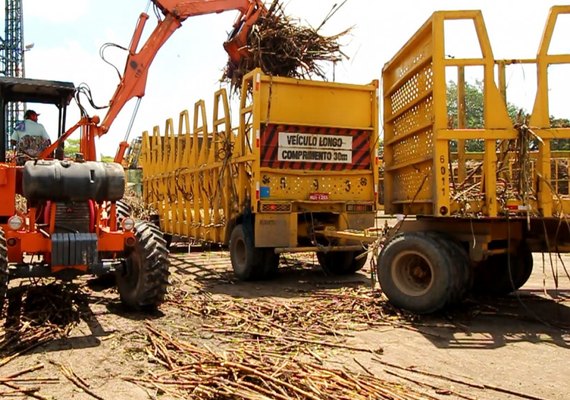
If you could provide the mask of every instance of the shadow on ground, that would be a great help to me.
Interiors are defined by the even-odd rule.
[[[295,297],[300,293],[304,293],[320,289],[332,289],[346,287],[353,287],[370,286],[370,279],[365,272],[341,276],[328,274],[319,266],[315,256],[309,255],[281,256],[279,269],[277,275],[272,280],[245,282],[236,280],[232,271],[228,253],[218,251],[216,252],[201,252],[182,254],[171,254],[171,270],[173,274],[193,282],[201,290],[206,290],[213,294],[223,294],[241,298],[278,297],[288,298]]]
[[[412,325],[438,348],[477,349],[494,349],[518,342],[547,343],[564,348],[570,348],[570,291],[557,291],[556,297],[546,298],[541,291],[524,289],[503,297],[481,297],[469,300],[459,307],[441,314],[423,317]]]
[[[164,317],[160,310],[153,313],[128,311],[115,299],[95,291],[87,291],[82,287],[85,282],[71,283],[56,281],[48,283],[36,282],[23,283],[19,286],[10,288],[7,294],[4,312],[4,323],[0,330],[0,356],[5,357],[26,353],[48,352],[96,347],[101,344],[100,339],[115,333],[104,329],[92,307],[94,304],[105,306],[109,312],[130,320],[144,320]],[[90,334],[82,335],[70,335],[73,328],[84,322]]]

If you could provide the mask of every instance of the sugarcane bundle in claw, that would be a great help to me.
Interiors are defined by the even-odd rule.
[[[261,68],[264,73],[268,75],[307,79],[316,76],[326,81],[326,75],[321,62],[327,62],[336,63],[347,57],[340,49],[339,39],[349,32],[350,28],[332,36],[323,36],[318,31],[339,7],[335,7],[331,12],[317,28],[300,25],[299,21],[286,15],[281,3],[277,0],[272,3],[267,12],[260,17],[252,28],[247,38],[247,50],[250,56],[241,58],[238,64],[229,60],[224,72],[224,80],[229,81],[235,92],[240,89],[243,76],[256,68]]]

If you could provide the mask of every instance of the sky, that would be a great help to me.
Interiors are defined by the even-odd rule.
[[[328,79],[349,83],[366,83],[381,78],[382,67],[436,10],[471,9],[482,10],[495,58],[535,58],[549,8],[561,2],[545,0],[347,0],[319,32],[330,36],[353,26],[350,34],[341,39],[342,49],[348,58],[329,71]],[[99,57],[99,48],[105,43],[111,42],[128,47],[139,14],[147,8],[147,0],[22,0],[24,13],[24,45],[33,44],[33,48],[25,53],[25,71],[28,78],[70,81],[77,85],[84,82],[90,87],[96,104],[107,105],[118,83],[117,73]],[[150,69],[146,90],[131,135],[131,139],[158,124],[163,129],[166,118],[175,117],[184,109],[192,110],[196,100],[204,99],[210,111],[214,91],[224,86],[219,82],[227,58],[222,45],[237,13],[229,11],[224,13],[189,18],[158,53]],[[299,19],[303,25],[319,26],[334,5],[339,5],[345,0],[282,0],[288,15]],[[530,111],[535,89],[535,72],[519,66],[508,71],[509,101]],[[123,110],[107,134],[99,140],[98,153],[113,156],[131,118],[134,104],[133,99]],[[557,74],[562,81],[551,90],[560,92],[560,99],[555,106],[557,116],[570,118],[570,110],[562,94],[570,92],[570,68],[563,67]],[[41,115],[40,120],[50,132],[55,132],[56,113],[54,107],[33,105]],[[460,53],[469,47],[463,37],[463,29],[459,27],[452,32],[449,47]],[[104,54],[122,73],[126,55],[122,50],[111,48]],[[80,118],[77,108],[73,107],[69,112],[67,124],[71,126]],[[556,40],[561,52],[570,53],[570,44],[565,40]],[[150,33],[156,24],[152,8],[145,32]],[[557,25],[570,28],[570,15]],[[557,37],[566,38],[570,35],[566,29],[564,34],[557,32]],[[91,115],[97,114],[103,117],[105,111],[90,111]]]

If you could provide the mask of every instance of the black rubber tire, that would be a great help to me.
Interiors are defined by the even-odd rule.
[[[455,253],[448,245],[444,245],[439,238],[423,232],[404,232],[398,234],[387,242],[380,253],[377,265],[377,274],[381,288],[392,304],[398,307],[420,314],[431,313],[440,310],[456,301],[458,297],[459,286],[463,284],[464,276],[460,268],[455,267]]]
[[[262,250],[263,254],[263,274],[262,279],[269,279],[273,278],[277,275],[280,258],[280,255],[275,253],[274,248],[264,248],[260,250]]]
[[[132,212],[132,208],[129,204],[122,200],[118,200],[117,202],[116,200],[116,213],[118,229],[121,230],[122,228],[121,224],[124,218],[131,216]],[[106,210],[109,215],[110,213],[111,207],[111,203],[107,203]]]
[[[320,265],[326,272],[338,275],[345,275],[352,274],[363,268],[368,258],[365,256],[356,260],[356,257],[363,253],[356,251],[341,251],[339,252],[316,252],[317,258]]]
[[[116,279],[116,274],[113,272],[109,272],[98,275],[96,279],[91,282],[91,285],[108,288],[114,287],[117,284]],[[117,224],[118,230],[122,230],[122,222],[124,218],[131,216],[132,210],[131,206],[122,200],[118,200],[116,203],[116,208]],[[106,211],[109,216],[110,214],[111,206],[108,202],[106,206]],[[107,256],[112,257],[112,254]]]
[[[446,234],[437,232],[428,232],[427,234],[429,235],[439,242],[441,246],[446,247],[457,272],[454,275],[456,281],[453,286],[454,291],[450,302],[454,303],[458,303],[465,299],[472,289],[473,285],[473,269],[470,262],[469,255],[465,248],[458,242]]]
[[[120,200],[116,201],[116,207],[117,217],[119,221],[121,221],[125,218],[131,216],[132,212],[132,207],[124,201],[123,200]]]
[[[533,259],[532,254],[527,245],[523,242],[516,248],[516,252],[501,254],[491,256],[475,269],[475,276],[474,291],[481,294],[500,295],[505,295],[517,290],[527,282],[533,270]]]
[[[122,303],[128,307],[135,309],[155,308],[163,302],[166,294],[168,285],[169,269],[168,251],[161,233],[155,225],[151,223],[140,221],[135,224],[134,231],[137,242],[132,252],[126,256],[123,270],[116,273],[117,286]]]
[[[7,245],[6,241],[5,234],[2,228],[0,226],[0,315],[2,310],[8,289],[9,279],[8,254],[7,251]]]
[[[264,266],[266,255],[262,249],[254,247],[254,238],[246,234],[245,228],[242,224],[238,224],[234,228],[231,233],[229,246],[231,263],[235,276],[240,280],[246,281],[259,280],[265,278],[265,266]]]
[[[169,233],[163,233],[163,236],[165,240],[167,249],[168,248],[169,250],[171,246],[173,241],[173,235]],[[160,217],[156,214],[152,214],[149,218],[150,222],[157,226],[158,228],[162,230],[160,226]]]

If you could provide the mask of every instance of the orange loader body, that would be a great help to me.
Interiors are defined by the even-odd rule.
[[[135,222],[130,214],[130,208],[122,200],[125,189],[125,175],[122,164],[132,121],[112,163],[96,162],[95,138],[107,133],[118,114],[129,100],[136,97],[139,102],[144,95],[149,67],[160,48],[188,17],[233,10],[240,12],[228,41],[225,45],[231,62],[237,64],[247,53],[247,35],[253,24],[266,10],[261,0],[153,0],[154,5],[164,14],[144,44],[139,47],[145,24],[149,17],[145,12],[140,15],[130,44],[124,72],[102,120],[97,116],[88,116],[81,104],[82,118],[73,126],[65,131],[66,108],[74,97],[79,104],[78,92],[72,83],[18,78],[0,78],[0,108],[4,109],[9,102],[42,103],[55,105],[59,111],[58,138],[35,158],[27,160],[10,152],[10,142],[5,134],[0,142],[0,301],[4,300],[10,278],[53,276],[69,280],[80,274],[106,275],[114,273],[122,303],[135,308],[155,307],[163,302],[168,282],[168,252],[165,241],[157,226],[148,222]],[[64,143],[75,131],[80,133],[79,153],[71,159],[64,159]],[[10,132],[4,120],[0,117],[0,132]]]

